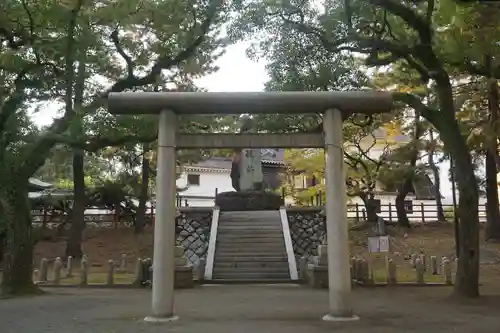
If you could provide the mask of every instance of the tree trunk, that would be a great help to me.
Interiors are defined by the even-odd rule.
[[[459,202],[458,208],[459,226],[459,255],[455,286],[454,290],[457,295],[468,297],[475,297],[479,296],[478,282],[479,280],[479,232],[478,209],[478,188],[476,179],[474,174],[472,161],[466,144],[461,137],[462,140],[453,154],[455,162],[456,177],[458,182]],[[457,132],[459,131],[457,125]]]
[[[143,151],[142,165],[141,167],[142,171],[141,188],[140,187],[139,203],[134,227],[134,231],[137,235],[142,232],[145,225],[146,219],[146,203],[148,199],[148,194],[150,166],[149,160],[147,154],[149,151],[149,144],[145,143],[143,146]]]
[[[24,185],[19,182],[14,182],[10,185],[2,186],[0,196],[2,217],[5,223],[6,237],[2,265],[3,269],[1,283],[1,293],[4,295],[15,295],[32,294],[38,292],[38,288],[34,285],[32,276],[33,266],[33,240],[31,232],[31,223],[30,206],[28,201],[27,178]]]
[[[474,171],[472,160],[466,141],[463,136],[455,116],[455,106],[452,89],[449,77],[445,72],[441,72],[436,78],[436,89],[440,111],[426,113],[427,119],[439,132],[441,139],[454,161],[459,197],[459,202],[457,210],[459,221],[459,235],[458,264],[454,287],[454,295],[462,297],[479,297],[479,251],[478,186]]]
[[[417,161],[419,156],[419,144],[423,129],[420,119],[420,114],[416,109],[415,112],[413,138],[412,142],[410,144],[412,145],[411,150],[412,155],[411,155],[409,163],[409,170],[406,172],[403,180],[400,187],[399,187],[395,202],[397,214],[398,222],[397,222],[400,227],[410,228],[410,222],[407,215],[406,210],[404,206],[404,202],[407,195],[409,193],[413,190],[413,180],[415,176],[416,170],[415,170]]]
[[[73,183],[74,189],[73,206],[71,214],[72,215],[68,239],[66,246],[66,256],[71,256],[74,258],[82,258],[82,246],[83,232],[85,228],[85,220],[84,216],[86,205],[85,182],[84,163],[85,151],[74,147],[72,160],[73,174]],[[82,106],[83,100],[85,73],[85,66],[84,62],[79,62],[78,75],[75,85],[74,110],[71,112],[78,112]],[[71,129],[72,133],[75,137],[81,137],[83,131],[82,126],[81,119],[75,119]],[[66,103],[71,103],[71,100],[67,100]]]
[[[431,148],[428,152],[428,163],[430,167],[433,174],[434,182],[436,207],[437,209],[437,219],[441,222],[446,220],[443,207],[440,188],[440,178],[439,169],[434,162],[435,146],[436,143],[434,137],[434,132],[431,127],[429,130],[429,135],[431,144]]]
[[[80,149],[74,149],[73,154],[73,179],[74,191],[73,206],[71,214],[72,218],[71,219],[69,234],[66,246],[66,256],[71,256],[74,258],[81,258],[83,254],[82,249],[83,232],[85,228],[85,221],[84,216],[86,205],[84,166],[84,151]]]
[[[486,197],[487,201],[486,206],[486,213],[487,221],[485,231],[485,238],[487,241],[491,240],[500,241],[500,218],[499,203],[497,179],[497,172],[495,160],[494,155],[493,157],[491,153],[488,149],[486,152]]]
[[[499,101],[497,80],[490,79],[488,97],[488,105],[490,116],[489,126],[490,130],[490,137],[487,138],[489,147],[486,150],[486,194],[487,200],[486,211],[487,219],[485,231],[485,239],[488,240],[500,241],[500,207],[498,194],[497,173],[496,156],[498,156],[498,152],[497,135],[498,131],[497,127],[498,117],[498,107]]]
[[[397,217],[397,224],[401,227],[410,228],[410,224],[404,204],[405,199],[407,194],[411,191],[412,185],[412,179],[407,177],[405,180],[396,197],[395,202]]]
[[[373,224],[377,223],[378,217],[377,213],[376,212],[376,208],[372,200],[373,200],[373,196],[369,195],[363,193],[363,194],[359,195],[362,200],[366,209],[367,218],[367,222]]]

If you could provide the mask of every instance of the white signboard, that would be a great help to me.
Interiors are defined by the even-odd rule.
[[[389,241],[389,237],[387,236],[380,236],[379,239],[379,252],[389,252],[390,243]]]
[[[369,253],[389,252],[390,243],[389,241],[389,237],[387,236],[381,236],[379,237],[368,237],[368,249]]]

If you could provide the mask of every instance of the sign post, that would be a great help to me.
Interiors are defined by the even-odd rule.
[[[382,253],[384,255],[386,263],[388,259],[388,254],[390,251],[390,243],[389,236],[378,236],[376,237],[368,237],[368,243],[369,261],[371,280],[374,281],[373,263],[374,259],[374,254]]]

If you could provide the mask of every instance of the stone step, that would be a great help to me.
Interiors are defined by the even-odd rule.
[[[237,224],[235,223],[242,224],[281,224],[281,219],[278,215],[277,217],[267,218],[257,218],[247,217],[249,218],[241,217],[219,217],[219,223],[223,224],[230,223]]]
[[[226,255],[215,252],[215,256],[214,265],[218,263],[222,263],[237,262],[241,263],[244,262],[288,262],[288,259],[286,255],[279,256],[267,255],[244,254],[244,255],[239,254],[237,255]]]
[[[238,219],[233,218],[229,219],[219,219],[219,223],[222,224],[281,224],[281,220],[279,219]]]
[[[232,229],[244,229],[248,228],[253,229],[259,228],[260,230],[261,228],[268,229],[282,229],[281,224],[273,223],[266,223],[258,224],[254,223],[250,224],[230,223],[219,223],[219,228]]]
[[[220,229],[234,229],[238,230],[245,229],[262,229],[266,230],[269,229],[274,230],[272,229],[277,229],[281,230],[282,228],[281,224],[236,224],[238,223],[232,224],[223,224],[223,223],[218,225],[219,230]]]
[[[283,279],[290,279],[290,276],[288,272],[251,272],[243,273],[237,272],[217,273],[214,271],[213,275],[213,279],[237,280],[265,280],[278,279],[276,280]]]
[[[272,267],[282,269],[286,271],[289,269],[288,261],[267,261],[269,262],[264,261],[258,262],[260,261],[247,261],[237,262],[239,261],[227,262],[219,261],[214,264],[214,269],[252,269],[255,271],[259,271],[263,269]]]
[[[239,215],[235,215],[231,214],[232,215],[225,215],[219,216],[219,221],[241,221],[245,222],[256,221],[281,221],[281,218],[279,214],[267,216],[256,216],[248,215],[246,216],[242,214],[238,216]]]
[[[221,218],[222,217],[232,216],[243,217],[275,217],[279,217],[279,211],[277,210],[268,211],[270,210],[264,210],[262,211],[236,211],[232,212],[226,211],[220,213]]]
[[[276,238],[271,241],[265,242],[253,242],[249,241],[245,242],[239,242],[237,241],[229,242],[226,240],[222,240],[218,239],[216,245],[218,247],[230,248],[239,247],[244,248],[248,246],[258,247],[262,247],[281,248],[285,249],[285,241],[281,238]]]
[[[261,246],[270,245],[285,246],[284,239],[283,237],[280,237],[264,239],[257,237],[253,238],[237,239],[217,238],[216,243],[218,247],[219,245],[226,246],[236,246],[240,244],[244,246],[254,245]]]
[[[252,253],[256,255],[262,254],[277,255],[281,255],[286,254],[286,250],[282,247],[269,247],[263,248],[255,247],[239,247],[237,248],[221,247],[216,248],[216,253],[219,254],[233,255],[237,255],[241,253],[248,253],[248,254]]]
[[[278,237],[282,238],[284,233],[280,230],[263,232],[243,231],[238,231],[238,232],[223,230],[222,231],[218,230],[217,238],[218,240],[220,235],[221,236],[228,238],[253,238],[257,237],[266,238],[274,238]]]
[[[237,247],[219,246],[215,248],[215,253],[224,254],[252,253],[257,254],[263,253],[264,254],[279,254],[286,253],[286,250],[284,246],[243,246]]]
[[[261,267],[257,270],[253,267],[240,267],[236,268],[231,267],[227,268],[214,268],[213,273],[215,275],[223,276],[229,274],[248,274],[261,273],[265,274],[272,273],[289,275],[289,271],[288,267]]]
[[[283,238],[283,232],[279,231],[269,231],[265,232],[251,231],[242,231],[238,232],[230,231],[219,231],[217,235],[217,239],[221,239],[226,238],[224,239],[233,238],[267,238],[272,239],[279,238]]]
[[[226,224],[281,224],[281,220],[279,219],[229,219],[219,219],[219,223]]]
[[[230,234],[242,236],[249,235],[268,235],[266,234],[272,235],[281,234],[283,233],[281,228],[266,228],[268,229],[262,228],[228,228],[220,227],[222,228],[218,228],[218,235],[221,234],[226,234],[224,235]]]
[[[222,279],[218,278],[220,279],[204,280],[203,283],[206,284],[211,284],[215,285],[226,284],[297,284],[301,282],[299,281],[289,279],[291,278],[281,279],[276,279],[278,278],[270,279],[249,279],[251,280],[245,279]]]
[[[238,244],[243,243],[241,244],[252,243],[260,243],[258,244],[267,243],[284,243],[284,240],[283,235],[279,235],[275,237],[234,237],[230,236],[230,237],[224,235],[223,237],[218,237],[221,235],[218,235],[217,239],[217,243],[232,244]]]

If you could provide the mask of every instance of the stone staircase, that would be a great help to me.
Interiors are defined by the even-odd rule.
[[[212,279],[213,283],[281,283],[290,282],[290,272],[279,211],[240,211],[238,212],[221,212],[219,218]]]

